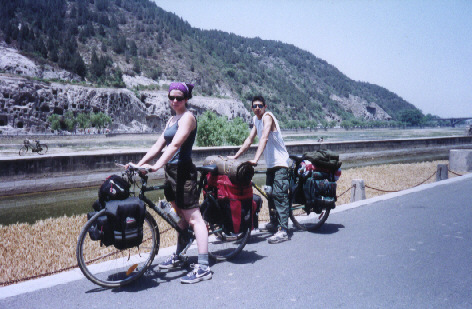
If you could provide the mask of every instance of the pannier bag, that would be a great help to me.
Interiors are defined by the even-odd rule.
[[[311,177],[306,179],[303,185],[303,189],[306,202],[305,204],[307,209],[311,209],[317,213],[319,213],[324,209],[331,209],[335,207],[336,195],[336,190],[337,184],[326,179],[315,179]]]
[[[114,241],[114,235],[113,228],[112,224],[108,220],[108,215],[102,215],[97,218],[94,223],[89,229],[89,235],[91,240],[98,241],[100,240],[102,245],[107,246],[113,245]],[[87,215],[87,219],[89,220],[98,212],[89,212]]]
[[[207,156],[203,163],[204,166],[209,165],[217,165],[218,169],[218,175],[227,175],[233,184],[246,186],[250,185],[252,179],[254,175],[254,167],[246,161],[230,159],[220,156]]]
[[[99,200],[102,204],[105,202],[112,200],[124,200],[130,196],[130,184],[123,177],[116,175],[110,175],[104,182],[99,189]]]
[[[205,202],[202,206],[202,212],[206,221],[210,223],[219,224],[223,225],[225,233],[237,233],[248,228],[254,229],[254,221],[250,219],[255,217],[256,210],[258,206],[253,200],[253,193],[251,184],[245,185],[239,185],[233,184],[228,175],[215,175],[207,174],[207,184],[205,190],[206,194],[210,194],[216,198],[218,204],[210,203]]]
[[[294,201],[306,204],[306,210],[320,213],[324,209],[331,209],[335,207],[336,197],[336,190],[337,186],[336,182],[341,175],[341,167],[342,163],[339,159],[339,154],[326,150],[320,150],[304,154],[303,160],[298,167],[298,175],[300,180],[297,187],[293,190],[294,194]]]
[[[99,217],[95,224],[89,229],[89,235],[92,240],[101,240],[102,245],[109,246],[113,244],[116,248],[121,250],[138,246],[142,243],[143,237],[143,227],[146,209],[143,201],[136,197],[131,197],[124,200],[115,200],[106,202],[105,211],[104,215]],[[88,214],[89,219],[97,212],[92,212]]]

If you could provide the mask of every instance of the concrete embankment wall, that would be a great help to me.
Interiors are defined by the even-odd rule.
[[[119,151],[97,151],[55,154],[47,154],[43,156],[17,157],[8,157],[0,158],[0,181],[6,181],[14,179],[29,179],[49,177],[67,174],[76,175],[110,171],[116,171],[115,163],[138,162],[145,153],[145,150],[134,151],[123,150]],[[413,139],[369,141],[362,141],[315,143],[288,143],[287,148],[290,154],[300,154],[321,149],[328,149],[340,153],[343,162],[361,160],[365,157],[382,156],[407,156],[413,153],[437,153],[447,157],[449,150],[459,148],[472,148],[472,136],[459,136],[457,137],[422,138]],[[194,151],[194,162],[199,165],[208,155],[219,155],[223,156],[234,155],[239,147],[196,147]],[[254,154],[256,147],[252,146],[245,156],[249,159]]]

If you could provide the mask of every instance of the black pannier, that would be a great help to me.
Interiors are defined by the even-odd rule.
[[[303,189],[306,201],[306,208],[312,210],[317,213],[321,213],[322,209],[330,209],[335,208],[336,196],[336,190],[337,184],[326,179],[321,180],[311,177],[307,179],[303,185]]]
[[[89,235],[92,240],[100,240],[103,245],[108,246],[113,245],[120,250],[138,246],[142,243],[143,237],[143,227],[146,209],[143,201],[136,197],[131,197],[124,200],[115,200],[106,202],[104,215],[98,217],[95,224],[90,227],[89,231]],[[89,220],[96,212],[90,212],[88,216]]]
[[[207,222],[213,224],[223,224],[224,222],[224,215],[222,210],[219,205],[217,199],[213,196],[217,196],[214,192],[213,194],[207,193],[207,198],[204,199],[200,207],[200,210],[202,214],[203,219]]]
[[[101,215],[95,220],[93,225],[89,229],[89,235],[92,240],[96,241],[100,240],[102,245],[108,246],[113,245],[114,241],[114,237],[113,226],[109,221],[107,215]],[[87,219],[90,220],[98,212],[89,212],[87,215]]]
[[[124,249],[138,246],[142,243],[143,237],[143,227],[146,209],[143,201],[136,197],[131,197],[125,200],[116,200],[107,202],[105,207],[108,218],[112,223],[114,231],[114,246],[118,249]]]

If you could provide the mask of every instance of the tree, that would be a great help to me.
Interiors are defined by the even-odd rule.
[[[223,131],[224,133],[225,120],[221,117],[219,117],[214,113],[210,111],[207,111],[198,118],[197,144],[199,146],[218,146],[223,145],[224,141]]]
[[[60,116],[56,114],[53,114],[47,118],[47,121],[50,125],[51,130],[60,130],[61,128],[61,121]]]
[[[235,118],[235,119],[229,122],[226,122],[224,135],[227,143],[230,145],[241,145],[249,134],[249,129],[248,125],[242,118],[238,117]]]
[[[76,116],[77,123],[79,128],[84,130],[85,132],[85,128],[89,127],[91,124],[90,118],[90,114],[86,113],[81,113]]]
[[[138,55],[138,49],[136,44],[134,40],[130,40],[129,45],[129,54],[134,57]]]
[[[417,109],[407,109],[409,110],[404,110],[399,113],[399,120],[403,123],[409,126],[418,126],[422,124],[423,122],[423,117],[424,117],[421,111]]]
[[[73,62],[72,65],[73,65],[72,70],[80,76],[83,77],[86,75],[87,71],[86,66],[82,58],[78,52],[74,54]]]
[[[343,120],[340,125],[343,128],[347,130],[351,129],[353,127],[353,123],[349,120]]]
[[[216,115],[214,112],[207,111],[199,117],[198,120],[197,145],[200,146],[210,146],[233,145],[238,145],[242,144],[249,133],[248,125],[239,116],[230,122],[226,117]]]
[[[100,129],[105,127],[107,124],[111,124],[113,122],[112,121],[111,117],[106,114],[102,112],[97,112],[99,113],[92,113],[90,116],[90,121],[92,125],[93,126],[97,127],[99,132],[100,132]]]
[[[76,127],[77,121],[72,111],[67,111],[63,118],[63,120],[67,131],[71,132],[75,131]]]

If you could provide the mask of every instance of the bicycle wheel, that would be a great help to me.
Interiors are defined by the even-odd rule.
[[[143,229],[144,236],[142,244],[138,247],[122,250],[116,249],[113,245],[106,247],[101,245],[101,241],[92,241],[88,234],[90,228],[104,212],[104,209],[91,218],[84,226],[79,236],[77,245],[76,254],[79,267],[85,276],[91,281],[98,285],[108,288],[118,287],[126,285],[134,281],[143,275],[149,267],[158,251],[160,242],[158,227],[153,217],[146,211]]]
[[[45,144],[41,144],[39,145],[40,149],[38,152],[39,155],[43,155],[43,154],[47,153],[48,149],[48,146]]]
[[[290,203],[291,208],[290,217],[294,226],[301,230],[314,231],[321,227],[327,219],[330,213],[330,209],[323,209],[320,215],[314,212],[310,212],[310,214],[307,214],[304,209],[304,205]]]
[[[209,255],[217,261],[229,260],[233,258],[238,255],[247,243],[251,233],[250,228],[245,228],[247,229],[238,233],[228,233],[224,232],[223,226],[214,224],[208,224],[209,233],[208,244],[208,249]]]
[[[19,155],[22,156],[26,154],[28,149],[26,146],[22,146],[19,151]]]

